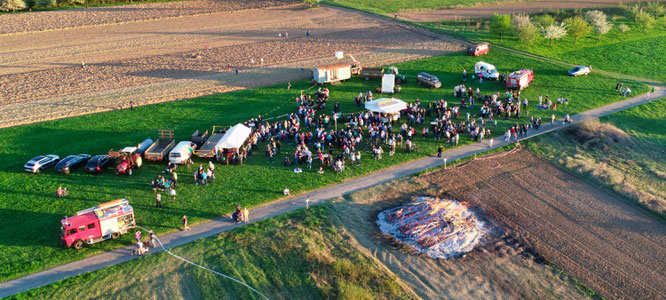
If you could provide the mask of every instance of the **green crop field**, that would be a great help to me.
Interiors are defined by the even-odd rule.
[[[263,150],[266,144],[260,144],[257,152],[242,166],[217,166],[217,180],[206,186],[194,186],[191,171],[186,167],[179,167],[178,200],[163,199],[165,209],[154,209],[154,195],[148,184],[166,168],[165,164],[147,163],[132,176],[116,175],[110,170],[94,175],[78,170],[69,175],[56,174],[52,169],[37,175],[24,173],[24,163],[36,155],[53,153],[62,157],[77,153],[104,154],[110,149],[133,145],[148,137],[156,138],[156,129],[173,129],[178,140],[187,140],[196,129],[204,130],[216,125],[233,125],[261,114],[266,118],[295,112],[294,97],[309,87],[309,81],[295,82],[289,91],[283,85],[221,94],[181,101],[151,105],[129,110],[115,111],[4,129],[0,130],[0,224],[4,229],[0,234],[0,282],[130,244],[133,237],[128,236],[96,244],[79,251],[63,249],[59,241],[59,221],[64,217],[106,201],[127,197],[134,207],[138,224],[155,229],[158,234],[178,230],[182,216],[187,215],[192,223],[207,221],[228,213],[239,203],[251,207],[283,197],[281,191],[286,187],[297,193],[337,183],[387,167],[433,154],[439,145],[450,148],[445,142],[419,137],[414,141],[419,152],[407,154],[402,148],[392,157],[386,155],[382,161],[372,160],[370,151],[364,151],[362,166],[349,168],[341,174],[327,169],[325,174],[317,174],[314,169],[295,174],[292,167],[284,167],[279,163],[295,149],[293,142],[285,143],[274,164],[268,163]],[[500,72],[508,72],[524,67],[534,69],[536,76],[532,85],[521,93],[530,100],[529,114],[549,118],[552,112],[561,118],[567,113],[572,114],[624,99],[614,91],[615,79],[596,74],[579,78],[567,77],[564,67],[521,57],[507,52],[494,50],[482,58],[469,57],[461,53],[399,64],[400,71],[407,75],[409,82],[403,85],[403,92],[395,96],[410,102],[420,99],[424,103],[443,98],[453,104],[452,87],[460,81],[463,67],[471,71],[475,62],[482,60],[495,64]],[[340,102],[342,112],[360,111],[352,99],[360,92],[376,88],[381,82],[354,78],[338,86],[329,86],[332,94],[327,107],[328,113],[335,102]],[[537,96],[549,94],[551,98],[569,97],[569,106],[559,106],[557,111],[535,110]],[[438,76],[443,83],[443,88],[434,90],[415,84],[415,76],[422,70]],[[483,93],[499,92],[504,95],[505,88],[498,82],[485,81],[480,87]],[[497,136],[517,120],[508,121],[500,120],[497,128],[489,127]],[[59,185],[68,188],[71,194],[67,199],[57,199],[54,194]],[[629,81],[624,82],[634,90],[634,96],[647,91],[647,86]],[[461,144],[471,143],[466,135],[461,134]],[[195,165],[208,162],[197,158]],[[479,108],[479,104],[471,113],[473,118]],[[467,82],[475,89],[480,84]],[[462,108],[460,116],[464,118],[466,110]]]
[[[414,298],[412,292],[401,283],[397,277],[350,242],[350,234],[331,217],[333,210],[331,204],[313,206],[308,210],[303,209],[236,229],[217,237],[206,238],[172,249],[174,253],[217,271],[242,280],[272,299],[401,299]],[[141,298],[230,299],[262,299],[259,295],[240,284],[188,264],[163,252],[122,264],[67,279],[17,295],[16,299],[136,298],[139,294]]]
[[[577,65],[591,65],[594,73],[595,68],[616,73],[631,75],[657,81],[666,82],[666,55],[663,54],[663,50],[666,46],[666,30],[661,24],[657,24],[652,28],[644,32],[631,21],[624,16],[622,11],[616,8],[605,9],[615,26],[609,33],[602,35],[600,39],[592,33],[574,43],[572,37],[566,36],[553,42],[553,46],[549,45],[550,41],[542,38],[530,44],[526,47],[512,34],[506,35],[501,41],[498,36],[485,29],[489,19],[452,22],[427,23],[422,25],[436,31],[457,36],[469,40],[479,42],[483,41],[528,52]],[[623,34],[618,29],[618,24],[626,24],[631,28]],[[572,14],[571,13],[562,13],[556,16],[559,21]]]
[[[404,12],[424,11],[442,9],[448,9],[458,7],[499,4],[500,3],[525,2],[525,0],[474,0],[470,1],[460,0],[425,0],[413,1],[391,0],[376,1],[370,0],[323,0],[324,3],[339,5],[375,13],[380,14],[386,14]]]
[[[600,185],[611,189],[638,203],[659,215],[666,216],[666,154],[664,145],[666,145],[666,97],[661,99],[601,118],[601,124],[611,124],[618,128],[621,132],[594,124],[588,126],[594,134],[583,136],[576,129],[557,132],[537,137],[528,143],[529,149],[551,161]],[[623,138],[625,132],[629,138]]]

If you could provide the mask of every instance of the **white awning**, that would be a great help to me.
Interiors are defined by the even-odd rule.
[[[380,113],[396,113],[406,109],[408,105],[404,101],[394,98],[381,98],[381,99],[370,101],[365,103],[365,108],[370,111]]]
[[[251,129],[247,127],[242,124],[237,124],[227,131],[225,134],[217,144],[216,147],[218,149],[236,149],[240,148],[247,139],[251,133]]]

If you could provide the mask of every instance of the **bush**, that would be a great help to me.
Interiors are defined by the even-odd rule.
[[[569,18],[566,22],[569,27],[569,36],[570,34],[573,38],[575,44],[578,39],[588,34],[591,30],[591,26],[583,19],[579,16],[575,16],[577,17]]]
[[[536,23],[540,26],[540,27],[545,28],[555,23],[555,18],[552,16],[548,14],[544,14],[546,15],[541,15],[534,18]]]
[[[500,39],[501,42],[503,35],[511,29],[511,17],[508,15],[501,15],[495,14],[491,21],[490,26],[490,30],[494,33],[499,35]]]
[[[632,141],[627,133],[610,123],[602,123],[597,119],[593,119],[582,122],[578,125],[566,130],[568,135],[572,136],[577,142],[588,148],[596,148],[602,150],[607,150],[616,145],[621,145],[626,146]]]
[[[11,11],[22,10],[26,8],[26,3],[22,0],[1,0],[0,3],[0,11]]]

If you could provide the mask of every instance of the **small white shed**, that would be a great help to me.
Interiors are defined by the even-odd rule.
[[[351,78],[351,65],[348,63],[338,63],[340,64],[335,64],[320,66],[313,68],[313,79],[320,84],[333,82],[345,80]]]

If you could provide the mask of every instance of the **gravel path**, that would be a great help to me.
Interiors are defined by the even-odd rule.
[[[427,157],[383,170],[336,185],[327,187],[301,195],[277,201],[252,209],[250,213],[254,222],[304,207],[306,198],[313,205],[354,192],[440,166],[444,163],[442,159],[435,157]],[[67,278],[138,258],[129,254],[135,247],[129,246],[124,248],[105,253],[5,282],[0,283],[0,298],[6,297]],[[227,218],[222,218],[193,227],[190,231],[178,232],[159,237],[168,249],[197,239],[217,234],[239,227]],[[645,103],[666,96],[666,89],[659,87],[651,96],[641,95],[572,116],[573,125],[589,118],[596,118]],[[477,143],[447,151],[442,156],[451,162],[509,144],[497,136],[497,141],[491,149],[486,143]],[[610,201],[605,204],[609,208],[619,205],[624,209],[628,209],[630,214],[636,215],[636,220],[652,226],[645,228],[646,232],[663,232],[664,225],[633,206],[615,201]],[[555,125],[545,124],[540,131],[530,131],[525,139],[566,127],[557,121]],[[631,241],[622,238],[627,232],[618,227],[607,229],[620,234],[614,241],[623,242]],[[660,268],[656,272],[657,277],[663,277],[663,263],[665,259],[653,266]],[[593,222],[582,219],[578,229],[591,225],[602,226]],[[566,184],[590,185],[582,183],[569,175],[569,181],[562,181]],[[664,256],[663,243],[658,241],[662,247],[656,258]],[[561,249],[576,249],[570,244],[565,244]],[[619,210],[615,209],[610,216],[615,216]],[[576,265],[566,264],[566,267],[576,268]],[[622,224],[619,217],[614,224]],[[666,236],[662,233],[658,238],[662,239]],[[546,232],[539,232],[539,234],[546,236]],[[650,252],[655,250],[651,245]],[[666,283],[663,279],[660,284]],[[466,179],[458,182],[466,182]]]
[[[440,10],[408,13],[398,13],[396,17],[415,22],[433,22],[455,20],[479,18],[491,17],[496,14],[535,13],[563,9],[589,8],[613,6],[623,3],[637,2],[641,0],[626,0],[622,1],[616,0],[573,0],[547,1],[534,1],[493,5]]]

